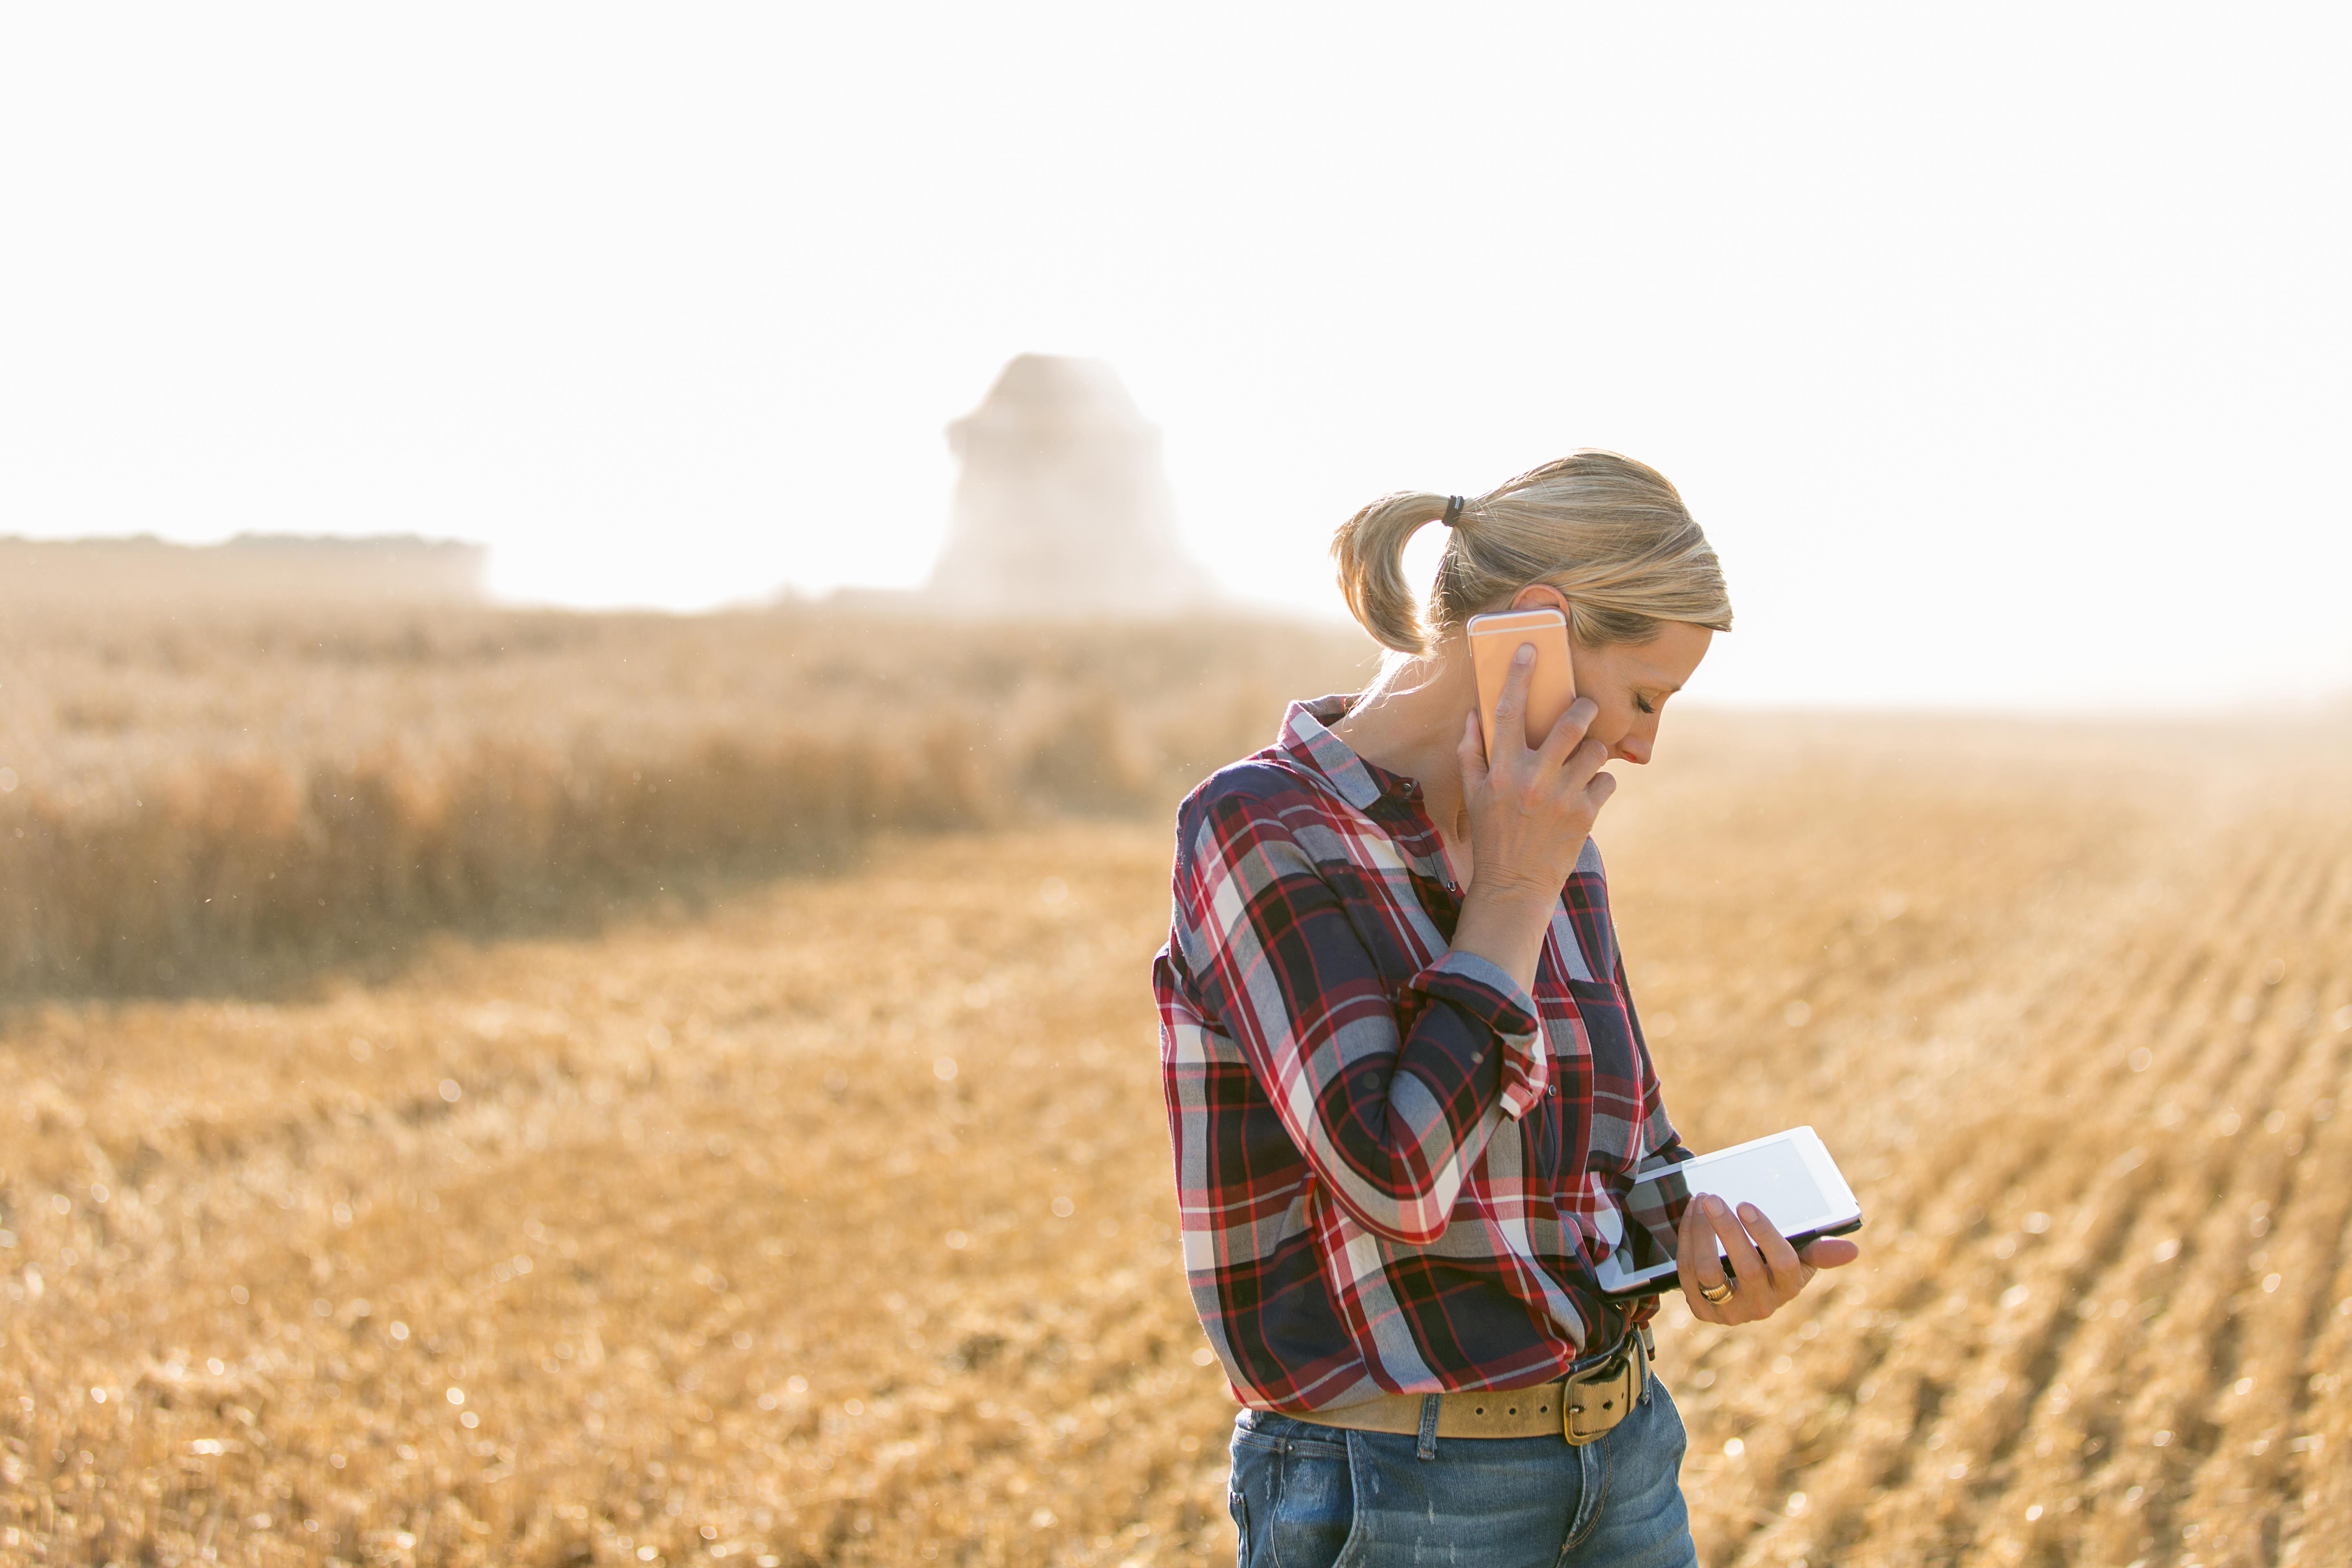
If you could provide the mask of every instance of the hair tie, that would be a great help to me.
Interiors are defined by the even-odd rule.
[[[1450,498],[1444,516],[1443,525],[1450,529],[1455,527],[1464,506],[1464,498],[1456,495]]]

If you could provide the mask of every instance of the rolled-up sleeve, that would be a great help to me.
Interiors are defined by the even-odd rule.
[[[1434,1000],[1442,1000],[1488,1027],[1502,1049],[1501,1110],[1516,1121],[1544,1093],[1549,1082],[1549,1066],[1538,1026],[1536,1005],[1525,988],[1498,965],[1474,953],[1450,952],[1416,976],[1409,989]]]
[[[1533,998],[1499,966],[1470,953],[1447,952],[1393,991],[1319,862],[1277,811],[1241,794],[1190,801],[1179,837],[1174,938],[1218,1027],[1237,1042],[1291,1137],[1341,1210],[1370,1232],[1399,1243],[1422,1246],[1442,1236],[1467,1175],[1503,1119],[1520,1116],[1547,1089],[1549,1061]]]

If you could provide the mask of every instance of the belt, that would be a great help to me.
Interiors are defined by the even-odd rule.
[[[1632,1331],[1593,1367],[1560,1381],[1526,1389],[1458,1392],[1435,1395],[1439,1408],[1434,1436],[1443,1438],[1512,1438],[1559,1435],[1572,1447],[1596,1442],[1622,1422],[1643,1392],[1652,1343],[1647,1324]],[[1388,1394],[1361,1404],[1324,1411],[1284,1411],[1294,1419],[1315,1425],[1391,1434],[1417,1435],[1422,1431],[1426,1395]]]

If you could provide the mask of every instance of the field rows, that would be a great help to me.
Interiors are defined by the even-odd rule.
[[[887,844],[864,869],[742,893],[700,913],[658,904],[593,939],[435,945],[391,977],[330,979],[314,996],[31,1007],[0,1035],[0,1561],[368,1563],[1173,1563],[1229,1559],[1221,1448],[1231,1411],[1191,1317],[1176,1261],[1144,962],[1164,929],[1166,845],[1159,826],[1101,824]],[[1685,1482],[1709,1564],[2333,1563],[2352,1560],[2352,759],[2328,736],[2217,765],[2152,737],[1925,721],[1865,727],[1699,717],[1611,807],[1602,832],[1633,979],[1678,1124],[1701,1147],[1806,1121],[1822,1129],[1864,1198],[1866,1258],[1767,1325],[1721,1331],[1666,1312],[1661,1356],[1694,1436]]]
[[[2352,1067],[2352,834],[2328,795],[2268,808],[2156,773],[2119,797],[2112,776],[2087,816],[2069,820],[2061,791],[2035,784],[2044,808],[1983,846],[2016,879],[1999,906],[1926,910],[1935,938],[1889,974],[1846,963],[1810,974],[1793,951],[1783,986],[1809,999],[1813,1016],[1759,1052],[1785,1119],[1824,1120],[1781,1075],[1839,1105],[1832,1140],[1875,1158],[1864,1195],[1899,1227],[1873,1226],[1871,1274],[1760,1334],[1718,1334],[1689,1374],[1736,1392],[1693,1423],[1713,1476],[1699,1487],[1721,1560],[2016,1563],[2342,1561],[2343,1401],[2332,1400],[2352,1299],[2340,1268],[2352,1193],[2347,1121],[2334,1114]],[[1666,1062],[1703,1050],[1678,1030],[1661,1048]],[[1749,1016],[1749,1038],[1773,1041],[1770,1017]],[[1901,851],[1885,844],[1866,862],[1883,873]],[[1822,933],[1790,931],[1794,951]]]

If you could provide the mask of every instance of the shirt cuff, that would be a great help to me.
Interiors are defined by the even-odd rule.
[[[1527,990],[1497,964],[1475,954],[1451,951],[1414,977],[1411,987],[1433,1000],[1442,1000],[1494,1031],[1502,1047],[1502,1110],[1515,1121],[1544,1095],[1549,1083],[1549,1058],[1535,1002]]]

